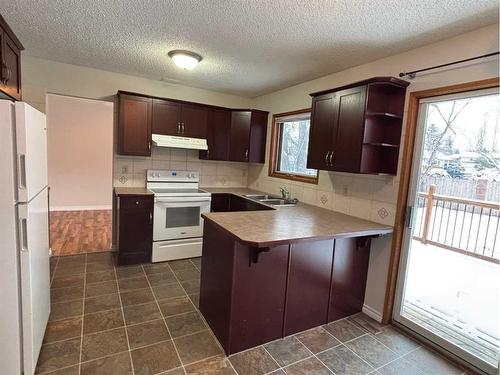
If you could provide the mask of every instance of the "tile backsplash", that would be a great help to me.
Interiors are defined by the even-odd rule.
[[[147,169],[162,169],[198,171],[200,174],[200,186],[205,187],[246,187],[248,178],[248,164],[222,161],[207,161],[198,159],[198,150],[175,149],[171,148],[153,147],[151,157],[135,157],[115,155],[114,160],[114,186],[129,187],[144,187],[146,183],[146,173]]]
[[[389,176],[357,175],[343,173],[320,171],[319,176],[319,181],[317,185],[269,177],[267,165],[260,165],[254,164],[249,166],[248,177],[248,187],[254,189],[273,194],[279,194],[281,187],[285,187],[290,191],[292,198],[296,198],[305,203],[321,207],[384,224],[393,225],[399,186],[398,178]]]

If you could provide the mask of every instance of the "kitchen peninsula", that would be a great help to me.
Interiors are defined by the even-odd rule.
[[[228,355],[286,336],[354,314],[362,309],[366,284],[371,238],[393,232],[391,227],[305,204],[300,203],[293,207],[282,207],[270,210],[221,212],[204,213],[204,229],[200,300],[200,310]],[[213,202],[221,194],[232,194],[245,200],[243,189],[226,190],[212,189]]]

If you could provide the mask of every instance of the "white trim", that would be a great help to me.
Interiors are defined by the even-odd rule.
[[[362,310],[363,313],[377,321],[377,322],[382,323],[383,317],[382,318],[382,313],[369,306],[365,304],[364,303]]]
[[[99,205],[97,206],[55,206],[57,207],[52,206],[50,207],[50,211],[77,211],[98,210],[110,210],[112,209],[112,205]]]

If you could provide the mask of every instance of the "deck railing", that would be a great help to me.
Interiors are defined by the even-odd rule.
[[[436,194],[436,185],[430,185],[428,191],[418,193],[416,205],[416,218],[413,233],[413,238],[425,244],[429,244],[474,257],[500,264],[500,235],[499,231],[500,213],[500,203],[460,198]]]

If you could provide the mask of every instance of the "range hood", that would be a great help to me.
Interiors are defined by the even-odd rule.
[[[156,134],[152,134],[153,145],[160,147],[182,148],[187,149],[208,150],[208,145],[206,139],[192,138],[176,136],[164,135]]]

